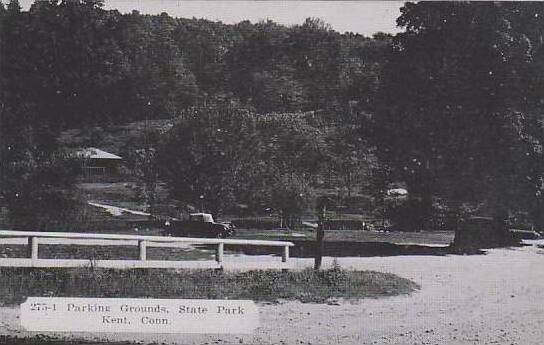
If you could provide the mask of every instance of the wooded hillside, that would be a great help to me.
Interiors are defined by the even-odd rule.
[[[219,212],[225,204],[273,205],[284,213],[299,212],[306,199],[284,208],[298,196],[314,195],[315,188],[330,180],[349,191],[364,184],[377,209],[404,229],[433,229],[444,225],[445,219],[471,214],[484,214],[542,227],[543,168],[542,164],[543,119],[544,4],[536,3],[406,3],[396,21],[403,31],[394,36],[377,32],[372,38],[352,33],[338,33],[320,19],[311,18],[290,28],[271,21],[230,25],[199,19],[173,18],[167,15],[122,14],[115,10],[104,10],[102,0],[40,0],[23,12],[16,0],[0,6],[0,128],[1,194],[12,215],[29,213],[28,208],[48,210],[56,204],[60,213],[69,208],[74,174],[66,161],[58,134],[67,130],[89,132],[93,129],[148,119],[176,119],[169,134],[146,139],[145,144],[134,144],[135,160],[158,168],[138,170],[153,190],[148,174],[166,182],[174,200],[195,204],[206,194],[210,209]],[[386,190],[402,186],[408,189],[408,201],[387,203]],[[214,166],[206,171],[200,164],[203,159],[213,160]],[[182,180],[175,172],[181,168],[186,174]],[[211,202],[210,195],[222,198]]]

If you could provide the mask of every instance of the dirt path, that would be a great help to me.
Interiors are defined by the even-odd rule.
[[[499,344],[534,345],[541,344],[544,338],[544,252],[533,245],[521,248],[489,250],[487,255],[467,256],[412,256],[353,258],[341,258],[337,260],[345,268],[372,270],[394,273],[415,281],[422,286],[420,291],[408,296],[364,300],[353,303],[340,301],[337,305],[320,305],[289,302],[278,305],[260,305],[261,327],[252,336],[172,335],[103,334],[75,334],[71,336],[92,339],[131,340],[146,342],[185,344],[412,344]],[[18,311],[14,308],[1,308],[0,313],[0,333],[25,335],[17,324]],[[296,259],[296,266],[301,268],[312,265],[312,259]],[[330,265],[332,260],[328,257],[325,264]]]

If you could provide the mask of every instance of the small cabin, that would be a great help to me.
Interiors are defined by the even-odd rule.
[[[96,148],[90,147],[78,151],[77,155],[82,161],[82,174],[85,179],[92,179],[98,177],[111,176],[116,174],[123,161],[122,157],[116,155]]]

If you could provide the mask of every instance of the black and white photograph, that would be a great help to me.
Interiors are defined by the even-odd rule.
[[[139,0],[0,0],[0,345],[539,345],[544,339],[544,2],[490,1]]]

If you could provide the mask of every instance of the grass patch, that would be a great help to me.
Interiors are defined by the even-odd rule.
[[[416,283],[392,274],[369,271],[347,271],[335,267],[329,270],[314,271],[310,269],[299,271],[266,271],[226,272],[210,270],[135,269],[125,270],[82,268],[71,269],[7,268],[0,268],[0,305],[15,305],[21,303],[29,296],[81,297],[170,298],[219,299],[248,299],[259,301],[277,302],[279,300],[298,300],[303,302],[324,303],[331,298],[360,299],[407,294],[419,288]]]
[[[89,265],[94,260],[137,260],[139,257],[139,250],[137,246],[106,246],[60,245],[45,245],[40,245],[39,252],[39,258],[50,259],[72,259],[89,260]],[[149,247],[147,250],[147,256],[148,260],[181,261],[188,260],[214,260],[215,248],[200,245],[200,246],[181,248],[171,248]],[[0,245],[0,258],[23,258],[27,257],[27,245]]]

